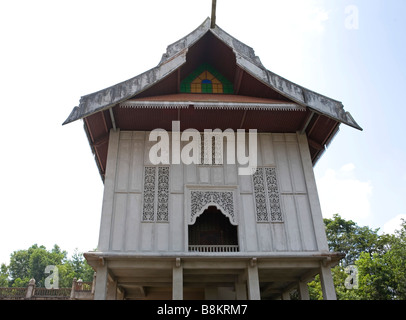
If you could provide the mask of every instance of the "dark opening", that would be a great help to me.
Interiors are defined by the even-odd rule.
[[[215,206],[211,206],[203,212],[196,220],[194,224],[189,226],[189,245],[238,245],[237,227],[232,225],[227,217],[219,210]]]

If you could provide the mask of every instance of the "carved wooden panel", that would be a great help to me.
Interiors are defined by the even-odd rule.
[[[276,171],[275,167],[268,167],[264,168],[258,168],[252,176],[254,193],[255,205],[256,214],[257,222],[281,222],[283,221],[280,203],[280,197],[277,178]]]
[[[169,187],[169,167],[152,167],[146,166],[144,169],[144,178],[143,201],[142,221],[168,221],[169,219],[168,215]]]

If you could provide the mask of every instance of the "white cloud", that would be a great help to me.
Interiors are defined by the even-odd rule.
[[[322,177],[317,181],[320,200],[322,210],[324,218],[331,217],[337,213],[345,219],[356,221],[361,220],[369,216],[371,212],[370,198],[372,191],[372,187],[371,183],[358,180],[354,176],[355,166],[351,163],[345,165],[339,170],[328,169]]]
[[[401,225],[401,219],[405,219],[406,221],[406,214],[399,214],[385,223],[383,226],[382,231],[387,234],[394,234],[395,230],[399,230]]]
[[[328,20],[329,16],[328,12],[320,8],[312,8],[314,9],[308,11],[307,14],[307,23],[306,25],[309,31],[315,31],[320,32],[320,33],[324,31],[324,22]]]
[[[300,33],[313,33],[320,34],[324,32],[325,28],[325,24],[329,19],[329,12],[319,6],[314,2],[305,2],[296,0],[294,1],[287,1],[276,3],[270,6],[270,10],[274,25],[286,27],[289,33],[293,32]]]
[[[354,170],[355,169],[355,165],[353,163],[349,163],[345,165],[340,168],[340,171],[346,172],[350,172]]]

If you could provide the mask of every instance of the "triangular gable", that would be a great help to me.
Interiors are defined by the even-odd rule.
[[[206,63],[204,63],[182,80],[180,87],[180,93],[216,93],[233,94],[233,84],[227,79],[219,72],[210,65]]]

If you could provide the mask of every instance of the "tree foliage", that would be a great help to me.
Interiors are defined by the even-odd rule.
[[[87,281],[92,281],[94,272],[92,268],[87,263],[82,254],[75,251],[71,259],[67,259],[67,252],[62,250],[57,244],[51,250],[47,250],[46,247],[35,244],[26,250],[21,250],[15,251],[11,254],[9,266],[2,264],[0,270],[0,287],[26,287],[31,278],[35,278],[37,287],[45,287],[45,279],[51,274],[45,272],[47,266],[53,265],[57,267],[59,279],[59,287],[70,287],[74,277]]]
[[[324,219],[329,247],[331,251],[346,253],[346,257],[336,267],[332,268],[332,272],[338,300],[406,300],[406,220],[402,224],[400,230],[396,231],[394,235],[378,234],[379,229],[373,230],[368,227],[361,227],[351,220],[346,221],[337,214],[331,219]],[[322,299],[320,280],[318,276],[309,285],[309,292],[312,300]],[[349,274],[348,266],[355,266],[355,273]],[[346,285],[346,281],[351,280],[350,285]]]

